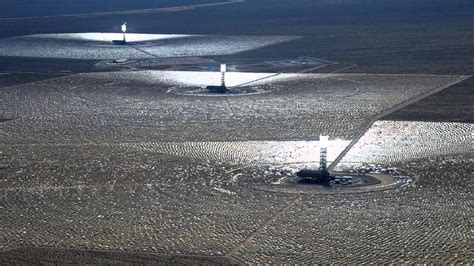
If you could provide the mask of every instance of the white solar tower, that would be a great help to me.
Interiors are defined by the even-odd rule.
[[[126,36],[127,26],[127,22],[124,22],[121,27],[121,29],[123,33],[123,42],[126,42]]]
[[[329,137],[321,135],[319,139],[320,152],[320,156],[319,163],[320,165],[318,170],[314,170],[304,169],[297,172],[297,176],[301,178],[307,182],[328,185],[330,185],[331,180],[333,180],[333,177],[331,177],[327,167],[327,150],[329,142]]]
[[[226,87],[225,82],[225,76],[227,69],[226,64],[222,64],[220,65],[221,77],[221,85],[222,87]]]
[[[226,71],[227,69],[225,64],[221,64],[220,66],[221,76],[221,82],[220,86],[213,85],[207,86],[206,85],[206,89],[211,93],[218,93],[222,94],[230,92],[229,91],[226,86],[225,77]]]
[[[329,142],[329,136],[322,136],[321,134],[320,139],[320,171],[327,171],[327,150]]]

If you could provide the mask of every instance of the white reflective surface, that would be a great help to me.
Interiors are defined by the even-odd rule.
[[[196,142],[142,143],[127,143],[119,145],[125,148],[143,150],[154,152],[159,151],[167,154],[188,157],[203,158],[214,161],[233,163],[280,165],[286,165],[297,164],[301,167],[316,168],[318,167],[321,143],[318,141],[239,141],[235,142]],[[328,149],[327,157],[329,163],[335,160],[338,156],[351,141],[337,139],[328,141],[327,145]]]
[[[148,79],[154,82],[159,81],[167,84],[174,85],[200,86],[215,85],[220,85],[221,81],[221,72],[207,72],[185,71],[154,71],[148,73]],[[248,84],[259,85],[271,82],[275,82],[281,80],[286,80],[298,76],[298,74],[282,74],[278,75],[275,73],[259,73],[237,72],[226,72],[226,85],[230,87],[235,86]]]
[[[341,162],[342,164],[359,163],[368,163],[388,165],[401,162],[416,160],[443,155],[467,153],[472,152],[472,133],[474,129],[473,125],[468,123],[432,122],[406,121],[377,121],[362,137],[346,155]]]
[[[125,59],[141,59],[171,57],[184,57],[233,54],[293,40],[299,38],[294,36],[234,36],[228,35],[224,36],[198,35],[152,34],[139,34],[135,33],[127,34],[126,38],[129,45],[112,45],[113,40],[123,41],[123,33],[102,33],[92,32],[88,33],[41,34],[0,39],[0,56],[38,57],[45,58],[94,59],[104,60]]]
[[[109,43],[115,40],[121,40],[124,34],[120,33],[108,33],[93,32],[89,33],[81,33],[59,34],[40,34],[36,35],[26,36],[25,37],[38,39],[45,40],[51,39],[52,40],[79,40],[88,41],[107,42]],[[185,35],[163,34],[147,34],[127,33],[127,40],[130,42],[158,41],[161,40],[181,38],[189,37],[192,35]]]

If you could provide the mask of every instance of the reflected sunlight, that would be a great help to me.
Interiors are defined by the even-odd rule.
[[[82,33],[60,34],[45,34],[33,35],[29,37],[41,38],[45,38],[71,40],[83,40],[90,41],[107,42],[111,42],[115,40],[121,40],[123,37],[123,33],[107,33],[92,32],[88,33]],[[190,37],[191,35],[165,34],[147,34],[127,33],[127,41],[133,42],[155,41],[160,40],[173,39]]]

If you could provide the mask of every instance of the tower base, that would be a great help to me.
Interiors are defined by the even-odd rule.
[[[220,86],[208,86],[205,88],[209,91],[207,92],[214,93],[218,93],[222,94],[230,92],[229,91],[229,90],[226,86],[222,86],[222,85]]]
[[[330,185],[330,182],[334,180],[334,179],[327,170],[312,170],[304,169],[297,172],[297,176],[300,178],[300,182],[303,183],[311,183],[325,185]]]
[[[112,43],[116,45],[126,45],[127,43],[127,41],[123,40],[113,40]]]

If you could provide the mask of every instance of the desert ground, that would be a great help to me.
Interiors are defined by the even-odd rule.
[[[356,263],[420,263],[465,264],[471,262],[472,189],[473,81],[471,14],[474,7],[469,1],[401,1],[392,5],[389,1],[296,1],[213,1],[207,0],[118,3],[113,9],[107,1],[63,4],[51,0],[22,6],[14,1],[7,0],[0,9],[0,148],[0,264],[137,264]],[[314,187],[302,189],[285,187],[277,181],[303,168],[315,168],[319,163],[320,135],[329,135],[328,158],[331,170],[384,176],[393,183],[373,189],[322,190]],[[246,93],[211,94],[204,87],[221,83],[220,63],[227,63],[226,86]],[[130,25],[129,44],[117,45],[111,42],[122,37],[118,28],[124,20]]]

